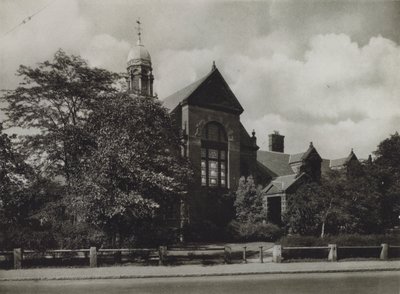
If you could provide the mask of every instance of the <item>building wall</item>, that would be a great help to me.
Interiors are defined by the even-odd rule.
[[[186,131],[188,136],[187,145],[187,155],[192,164],[195,178],[195,186],[201,189],[201,137],[202,129],[208,122],[218,122],[224,127],[228,137],[228,176],[227,178],[228,188],[235,190],[237,187],[240,176],[240,142],[239,125],[240,127],[239,115],[205,108],[191,105],[184,105],[182,108],[182,129],[186,127]]]
[[[186,129],[187,139],[185,151],[192,165],[194,173],[194,183],[191,185],[186,203],[186,218],[189,223],[211,222],[218,226],[223,227],[227,225],[234,215],[233,200],[222,196],[230,191],[236,190],[240,176],[240,135],[239,133],[240,119],[239,115],[192,105],[183,105],[180,115],[182,129]],[[210,188],[201,186],[201,137],[203,127],[210,122],[219,122],[224,128],[228,138],[228,148],[227,165],[228,169],[227,176],[227,189],[223,188]]]

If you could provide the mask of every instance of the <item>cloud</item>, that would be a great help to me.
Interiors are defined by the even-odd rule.
[[[160,56],[157,74],[159,80],[157,84],[161,93],[168,93],[164,97],[198,79],[209,71],[210,61],[216,56],[220,57],[217,64],[244,108],[242,119],[248,130],[256,129],[260,139],[259,144],[263,149],[267,149],[267,133],[277,129],[286,136],[287,151],[300,152],[307,148],[309,141],[313,141],[323,155],[334,157],[346,156],[351,148],[355,148],[359,156],[366,157],[376,146],[379,141],[395,131],[397,118],[400,111],[400,101],[397,96],[400,91],[400,79],[397,71],[400,66],[400,47],[394,42],[380,36],[372,37],[366,45],[361,46],[346,34],[332,34],[316,35],[310,38],[307,49],[300,58],[296,58],[298,48],[293,44],[284,45],[285,34],[280,36],[278,32],[273,32],[268,36],[250,41],[246,53],[237,52],[223,55],[224,51],[222,47],[199,50],[164,50]],[[180,79],[176,78],[178,72]]]
[[[292,152],[298,152],[305,148],[307,141],[317,141],[315,145],[320,147],[322,152],[334,156],[342,156],[352,147],[359,150],[359,154],[364,157],[375,148],[380,139],[396,130],[398,118],[400,111],[400,101],[397,96],[400,91],[400,79],[398,73],[400,62],[400,48],[396,43],[380,36],[371,38],[368,44],[360,46],[344,34],[328,34],[313,36],[309,42],[309,48],[304,54],[303,60],[294,59],[275,53],[270,56],[253,58],[246,56],[235,56],[231,62],[246,69],[233,79],[232,88],[239,98],[246,111],[243,116],[246,126],[256,129],[262,137],[266,138],[266,133],[276,129],[281,130],[289,140],[287,146]],[[261,144],[263,148],[268,148],[265,139]]]
[[[89,61],[92,66],[105,68],[112,71],[117,72],[121,72],[126,66],[126,59],[131,45],[127,42],[122,40],[118,40],[111,36],[107,34],[101,34],[99,35],[95,35],[84,49],[81,50],[81,56]]]
[[[134,20],[140,16],[144,25],[143,40],[152,57],[155,79],[155,91],[163,98],[207,74],[214,60],[245,109],[242,119],[248,130],[255,128],[262,148],[266,149],[267,134],[276,129],[286,136],[286,149],[291,152],[302,152],[312,140],[322,154],[330,157],[345,156],[352,146],[364,157],[374,150],[379,141],[395,131],[399,123],[400,102],[398,98],[400,77],[397,73],[400,66],[399,48],[400,34],[397,25],[400,20],[400,6],[398,2],[351,2],[245,1],[241,2],[211,1],[113,1],[97,1],[57,0],[30,21],[2,39],[0,43],[0,88],[14,88],[18,82],[14,74],[20,64],[32,65],[51,58],[58,48],[63,48],[67,53],[80,54],[92,65],[123,73],[129,48],[135,41]],[[4,32],[51,1],[3,0],[0,5],[0,34]]]

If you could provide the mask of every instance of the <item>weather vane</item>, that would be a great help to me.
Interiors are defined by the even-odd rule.
[[[141,24],[140,19],[139,17],[136,21],[137,25],[136,30],[137,28],[138,34],[138,41],[140,45],[141,41]]]

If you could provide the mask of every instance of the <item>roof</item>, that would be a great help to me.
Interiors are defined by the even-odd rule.
[[[326,174],[330,169],[330,164],[331,160],[327,159],[322,159],[321,166],[321,173]]]
[[[330,160],[330,163],[329,167],[331,168],[340,167],[344,166],[347,162],[347,157],[343,158],[342,158]]]
[[[264,188],[262,192],[266,193],[268,195],[282,193],[284,192],[303,176],[303,173],[299,176],[295,174],[291,175],[281,176],[272,180],[270,184],[265,188]]]
[[[165,98],[162,102],[164,107],[168,109],[172,110],[182,101],[186,99],[212,74],[212,72],[211,72],[205,76],[182,89],[176,92]]]
[[[242,123],[240,121],[240,142],[241,146],[250,147],[250,148],[258,150],[259,148],[255,143],[254,145],[255,141],[250,136],[247,131],[244,127]]]
[[[235,113],[240,114],[244,111],[236,96],[235,96],[217,68],[213,67],[212,71],[204,77],[164,99],[162,104],[168,109],[172,110],[180,104],[186,104],[195,105],[208,108],[232,112]]]
[[[288,154],[277,152],[269,151],[265,151],[259,150],[257,153],[257,160],[278,176],[290,175],[294,173],[292,169],[289,164],[289,159],[290,155]]]
[[[290,155],[289,160],[289,164],[291,163],[300,162],[302,161],[305,154],[305,152],[301,152],[303,153],[292,154]]]

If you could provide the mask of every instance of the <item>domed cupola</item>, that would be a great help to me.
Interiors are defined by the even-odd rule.
[[[141,36],[141,24],[139,20],[137,22],[138,38],[136,46],[132,47],[128,54],[127,65],[128,76],[127,80],[128,84],[128,91],[138,95],[153,96],[153,82],[154,78],[152,73],[152,69],[151,58],[149,53],[142,43]]]
[[[131,48],[129,52],[127,61],[128,65],[128,67],[131,65],[146,64],[151,66],[151,58],[149,53],[145,47],[141,44],[141,40],[139,39],[136,46]]]

